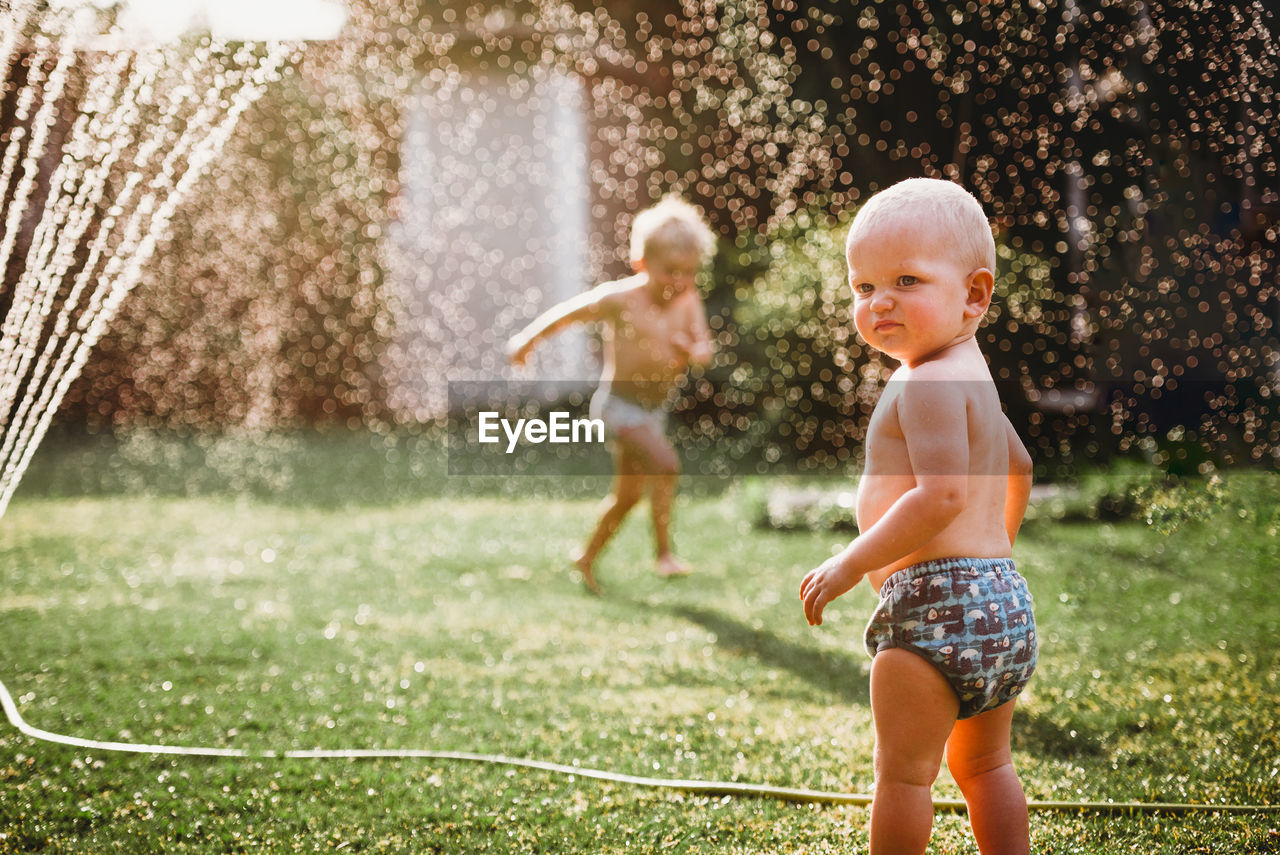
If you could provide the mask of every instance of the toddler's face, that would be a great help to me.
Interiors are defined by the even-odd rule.
[[[970,271],[945,250],[946,238],[926,227],[904,224],[884,225],[850,243],[847,257],[854,296],[854,321],[859,334],[870,346],[909,366],[920,362],[963,336],[973,315],[968,298]]]
[[[669,300],[693,288],[697,273],[702,263],[701,254],[694,248],[664,248],[647,252],[643,262],[643,268],[648,274],[654,294]]]

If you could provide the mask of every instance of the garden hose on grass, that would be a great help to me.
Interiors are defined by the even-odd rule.
[[[870,794],[828,792],[745,783],[658,778],[632,775],[536,760],[466,752],[413,749],[323,749],[278,751],[160,745],[96,740],[58,734],[31,726],[22,718],[15,701],[4,683],[0,680],[0,702],[10,723],[24,735],[34,740],[98,751],[139,754],[258,759],[415,759],[469,762],[532,769],[564,775],[633,786],[665,789],[698,795],[765,798],[798,803],[869,805],[873,799]],[[1280,811],[1280,805],[1239,805],[1127,802],[1028,801],[1029,810],[1073,810],[1115,813],[1156,811],[1173,813],[1194,812],[1260,813]],[[966,803],[958,799],[934,799],[934,807],[962,811]]]

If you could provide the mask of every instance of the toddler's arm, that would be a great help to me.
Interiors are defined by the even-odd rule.
[[[875,524],[849,544],[842,552],[807,575],[800,588],[809,624],[819,626],[824,605],[851,589],[869,571],[889,565],[920,548],[944,530],[962,511],[967,503],[969,452],[965,394],[956,384],[944,382],[907,382],[897,401],[898,422],[906,442],[915,486],[903,493]]]

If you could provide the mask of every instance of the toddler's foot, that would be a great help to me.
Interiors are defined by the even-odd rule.
[[[581,577],[582,583],[589,593],[599,596],[603,593],[593,574],[592,562],[587,560],[585,556],[576,552],[569,555],[572,561]]]
[[[665,578],[670,578],[684,576],[688,575],[692,572],[690,567],[672,554],[668,553],[658,558],[656,567],[658,575]]]

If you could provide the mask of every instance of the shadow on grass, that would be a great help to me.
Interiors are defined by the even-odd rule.
[[[821,650],[783,639],[770,632],[752,627],[722,613],[685,604],[658,605],[632,601],[637,607],[663,610],[674,616],[699,625],[715,635],[717,648],[727,653],[742,657],[754,657],[767,666],[785,669],[821,691],[850,704],[869,704],[869,683],[859,658]]]
[[[1052,715],[1030,711],[1021,706],[1015,715],[1011,735],[1011,744],[1014,751],[1020,751],[1037,756],[1071,760],[1086,758],[1101,758],[1107,754],[1102,734],[1095,728],[1086,729],[1080,721],[1073,721],[1070,726],[1064,726],[1060,718]]]
[[[846,704],[870,705],[869,684],[861,656],[844,655],[789,641],[765,630],[755,628],[717,611],[681,603],[662,605],[630,599],[630,604],[638,608],[659,610],[702,627],[715,635],[717,648],[729,654],[741,657],[753,657],[764,665],[785,669],[823,693]],[[1101,756],[1106,753],[1101,734],[1076,720],[1067,725],[1052,713],[1038,713],[1022,708],[1015,718],[1012,736],[1013,749],[1027,753],[1064,759]]]

